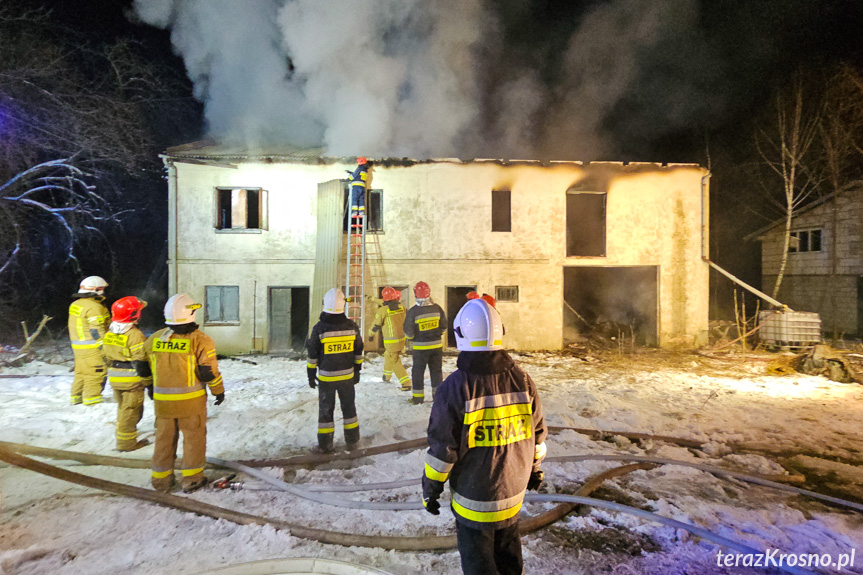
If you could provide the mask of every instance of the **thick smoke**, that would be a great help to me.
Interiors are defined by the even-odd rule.
[[[620,146],[609,134],[649,131],[653,137],[676,128],[718,107],[717,96],[697,86],[711,62],[699,33],[697,0],[618,0],[595,3],[591,9],[543,27],[531,21],[531,3],[472,0],[134,0],[135,15],[145,23],[171,30],[173,44],[184,60],[198,99],[204,103],[209,135],[220,140],[254,146],[325,145],[330,155],[441,157],[493,157],[559,159],[613,159]]]

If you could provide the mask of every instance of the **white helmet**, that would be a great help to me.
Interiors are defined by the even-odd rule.
[[[78,294],[90,293],[95,293],[101,295],[108,284],[101,276],[90,276],[83,279],[80,284]]]
[[[334,288],[326,293],[323,300],[323,312],[331,314],[340,314],[345,312],[345,303],[346,299],[344,294],[340,289]]]
[[[201,304],[195,302],[189,295],[183,293],[172,296],[167,302],[164,309],[165,323],[168,325],[179,325],[188,324],[194,322],[197,309],[202,308]]]
[[[456,315],[453,326],[458,350],[463,351],[479,351],[498,350],[502,349],[503,325],[499,314],[496,309],[482,299],[472,299],[467,302]]]

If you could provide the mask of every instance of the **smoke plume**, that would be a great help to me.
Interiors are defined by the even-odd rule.
[[[615,0],[588,4],[591,8],[538,16],[529,1],[450,0],[134,0],[134,16],[146,23],[170,30],[172,41],[195,85],[195,96],[204,103],[208,133],[216,139],[260,146],[275,145],[326,146],[329,155],[369,155],[375,157],[491,157],[557,159],[616,159],[621,139],[631,141],[648,132],[653,138],[706,118],[722,108],[721,92],[709,88],[716,65],[700,30],[698,0]]]

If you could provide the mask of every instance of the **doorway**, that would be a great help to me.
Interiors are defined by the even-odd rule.
[[[455,337],[453,330],[453,324],[455,317],[467,301],[467,294],[472,291],[476,291],[477,285],[472,285],[468,286],[446,286],[446,313],[448,321],[447,330],[447,347],[456,347]]]
[[[291,351],[302,351],[309,328],[309,307],[310,287],[269,287],[269,308],[268,312],[269,334],[269,342],[268,349],[269,353],[283,353]]]
[[[645,346],[656,346],[658,341],[658,266],[606,267],[578,267],[564,267],[563,338],[564,346],[592,336],[614,341],[625,341],[632,345]]]

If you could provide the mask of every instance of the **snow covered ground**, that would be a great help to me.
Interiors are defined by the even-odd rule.
[[[797,461],[824,462],[825,484],[863,490],[858,468],[847,463],[863,462],[863,386],[838,384],[816,376],[765,376],[765,361],[723,362],[694,355],[655,353],[635,356],[610,356],[594,362],[557,354],[524,354],[515,356],[538,384],[549,425],[670,435],[708,442],[701,451],[655,441],[633,443],[620,436],[598,441],[569,430],[549,437],[549,455],[623,453],[691,460],[747,472],[784,473],[777,461],[799,454]],[[267,527],[235,525],[71,485],[16,468],[1,467],[2,511],[0,522],[0,574],[189,574],[248,561],[285,557],[322,557],[371,566],[393,574],[460,572],[457,552],[414,553],[318,544]],[[856,549],[856,565],[842,572],[863,573],[863,515],[683,467],[663,466],[613,479],[598,495],[700,526],[753,547],[838,556]],[[527,573],[704,574],[762,572],[716,566],[717,547],[671,528],[600,510],[586,510],[522,539]],[[225,459],[281,458],[305,452],[316,443],[317,393],[307,387],[304,361],[256,356],[253,364],[229,358],[220,362],[227,389],[225,404],[209,407],[208,455]],[[109,402],[89,407],[69,405],[70,367],[36,363],[4,371],[0,380],[0,440],[114,456],[115,403]],[[187,496],[249,513],[337,531],[391,535],[452,534],[453,518],[446,510],[437,518],[420,511],[359,511],[329,507],[269,489],[259,480],[247,478],[242,491],[207,490]],[[356,396],[364,447],[423,437],[431,405],[410,406],[407,394],[380,380],[383,358],[375,357],[366,362]],[[288,471],[284,479],[296,483],[375,483],[419,477],[422,469],[422,449]],[[589,476],[619,464],[606,462],[547,463],[545,491],[571,493]],[[69,465],[71,470],[140,487],[149,487],[148,470]],[[351,497],[391,501],[418,500],[419,486],[390,491],[346,494]],[[747,443],[784,452],[781,457],[733,453],[731,444]],[[152,437],[153,411],[149,401],[139,430]],[[552,504],[528,504],[524,513],[535,514],[550,508]],[[125,456],[144,459],[153,452],[150,446]],[[344,446],[337,409],[336,444]],[[445,358],[444,372],[455,370],[455,358]],[[818,455],[844,461],[845,465],[817,459]]]

